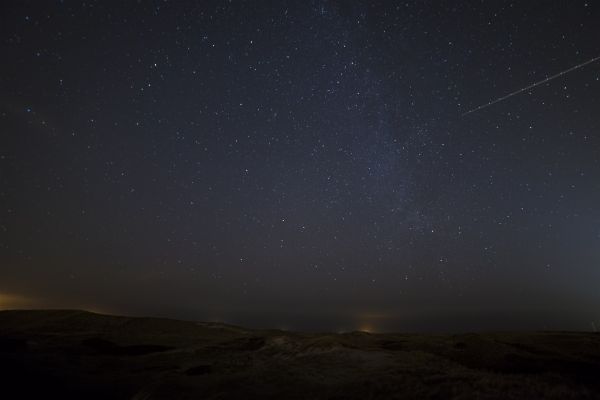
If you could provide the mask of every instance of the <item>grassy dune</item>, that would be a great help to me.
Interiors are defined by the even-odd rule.
[[[343,334],[298,333],[274,330],[251,330],[223,324],[193,322],[153,318],[129,318],[66,310],[62,311],[0,311],[0,370],[3,390],[19,394],[20,398],[203,399],[257,398],[308,399],[448,399],[539,399],[600,399],[600,335],[591,333],[557,332],[535,332],[440,335],[347,333]]]

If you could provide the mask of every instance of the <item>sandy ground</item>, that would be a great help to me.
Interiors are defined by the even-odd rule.
[[[4,392],[23,398],[200,399],[272,398],[291,399],[539,399],[600,399],[600,334],[568,332],[533,332],[439,335],[347,333],[343,334],[311,334],[272,330],[251,330],[228,325],[149,318],[133,318],[102,315],[81,311],[2,311],[0,315],[0,369]]]

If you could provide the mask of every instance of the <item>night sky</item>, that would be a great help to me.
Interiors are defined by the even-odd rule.
[[[600,60],[468,115],[461,114],[600,55],[600,3],[595,1],[150,1],[14,1],[0,4],[0,307],[81,308],[108,313],[222,321],[250,326],[307,330],[446,331],[493,329],[600,329]]]

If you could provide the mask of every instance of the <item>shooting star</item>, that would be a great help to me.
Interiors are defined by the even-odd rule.
[[[462,114],[462,117],[488,107],[516,95],[540,85],[562,76],[573,71],[583,67],[596,61],[600,60],[600,56],[598,56],[568,69],[546,78],[542,80],[520,89],[482,105],[479,106]]]

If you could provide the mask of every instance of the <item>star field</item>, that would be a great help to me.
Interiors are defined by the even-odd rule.
[[[366,322],[382,330],[446,330],[503,328],[589,329],[592,322],[599,323],[600,231],[600,62],[468,115],[464,112],[600,55],[600,5],[578,0],[564,3],[492,1],[439,2],[235,1],[155,1],[134,2],[17,1],[1,5],[0,129],[0,295],[19,296],[35,307],[85,308],[121,313],[221,320],[248,325],[308,329],[355,329]]]

